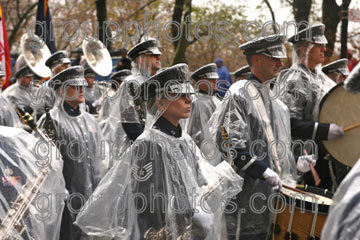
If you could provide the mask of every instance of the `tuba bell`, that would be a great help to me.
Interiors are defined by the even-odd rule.
[[[90,40],[84,39],[82,45],[83,53],[87,63],[94,72],[99,75],[104,77],[109,75],[112,71],[113,63],[109,52],[102,42],[99,40]]]
[[[24,33],[21,38],[20,46],[25,60],[27,64],[34,73],[39,76],[43,78],[49,78],[51,75],[51,71],[45,64],[46,60],[51,56],[51,52],[47,46],[41,38],[34,34]]]

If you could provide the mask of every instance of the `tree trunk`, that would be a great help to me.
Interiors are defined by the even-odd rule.
[[[106,0],[97,0],[95,1],[96,5],[97,17],[99,24],[99,40],[104,43],[105,47],[106,46],[110,52],[111,48],[111,42],[109,41],[107,41],[107,36],[111,37],[111,31],[104,26],[104,22],[106,22],[107,17]],[[105,30],[107,30],[106,34],[105,35]]]
[[[192,0],[185,0],[184,6],[185,8],[185,12],[182,24],[181,23],[182,29],[182,34],[180,39],[178,43],[177,44],[175,54],[172,65],[179,63],[186,63],[186,50],[189,45],[190,44],[186,38],[186,33],[185,20],[188,19],[187,23],[188,22],[190,22],[190,17],[192,8],[191,5]]]
[[[341,58],[347,58],[347,39],[348,31],[347,33],[348,23],[348,10],[351,0],[343,0],[342,7],[342,17],[341,36]]]
[[[328,42],[327,47],[325,54],[325,57],[329,58],[333,55],[334,47],[336,39],[337,26],[340,21],[340,8],[337,4],[335,0],[323,0],[322,7],[322,22],[324,23],[325,27],[325,38],[326,36]]]
[[[174,22],[181,23],[182,13],[183,13],[184,5],[185,1],[183,0],[175,0],[175,5],[173,10],[172,21]],[[171,33],[173,38],[174,38],[178,35],[178,31],[177,27],[173,24],[171,27]],[[172,42],[175,49],[177,48],[177,45],[179,41],[180,40]]]

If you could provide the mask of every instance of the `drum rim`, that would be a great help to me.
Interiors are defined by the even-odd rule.
[[[310,193],[320,195],[327,198],[332,199],[334,193],[326,189],[323,189],[312,186],[306,185],[303,186],[299,186],[295,187],[298,189],[305,190],[312,190],[308,192]],[[322,214],[328,214],[331,205],[323,204],[319,203],[318,206],[318,212]],[[305,200],[304,205],[305,211],[312,211],[312,204],[314,203]],[[295,208],[297,209],[301,209],[301,201],[303,201],[295,197]],[[286,205],[289,205],[289,200],[292,196],[287,195],[282,192],[280,193],[285,197],[286,203]],[[316,192],[313,191],[315,190]]]
[[[323,105],[330,94],[331,93],[340,87],[344,85],[344,82],[340,82],[328,91],[321,100],[320,102],[319,109],[318,120],[320,123],[320,114],[322,110],[323,106]],[[351,167],[338,160],[330,154],[330,151],[329,151],[324,143],[324,141],[328,141],[326,140],[321,140],[319,142],[322,148],[325,149],[326,153],[333,159],[331,160],[335,160],[340,163],[346,166]],[[330,159],[329,160],[330,162]]]
[[[330,89],[323,97],[320,102],[319,109],[319,113],[318,120],[319,122],[320,114],[320,113],[322,109],[324,103],[330,94],[331,93],[337,89],[339,87],[344,85],[344,83],[342,82],[340,83],[339,83]]]

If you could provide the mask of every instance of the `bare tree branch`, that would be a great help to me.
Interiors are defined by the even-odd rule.
[[[352,38],[357,36],[360,35],[360,32],[355,33],[351,34],[348,36],[348,38]]]
[[[269,9],[270,13],[271,13],[272,19],[274,23],[276,22],[274,12],[271,5],[270,4],[268,0],[263,0]],[[277,32],[277,30],[275,24],[273,24],[273,29],[275,35]]]
[[[136,11],[130,15],[129,15],[127,19],[129,19],[136,15],[146,7],[157,1],[158,0],[150,0],[150,1],[146,3],[146,4],[142,6]]]
[[[202,32],[198,34],[199,38],[201,38],[203,36],[208,36],[208,32]],[[199,39],[195,37],[194,38],[194,39],[188,42],[188,45],[190,45],[194,43]]]
[[[27,9],[25,13],[23,13],[19,19],[19,20],[14,27],[10,35],[9,40],[9,44],[10,50],[12,45],[15,41],[16,35],[19,29],[23,26],[23,22],[25,22],[28,17],[29,19],[29,16],[36,5],[37,7],[37,2],[35,2]]]

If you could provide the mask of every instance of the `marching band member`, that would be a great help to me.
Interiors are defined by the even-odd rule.
[[[41,84],[37,90],[35,94],[35,99],[37,102],[36,106],[37,116],[41,117],[43,113],[44,113],[48,110],[52,109],[55,103],[55,95],[52,88],[48,85],[52,82],[48,80]],[[51,69],[51,76],[53,76],[65,69],[71,67],[71,62],[66,52],[62,50],[63,51],[58,51],[54,53],[46,60],[45,65]]]
[[[57,155],[57,151],[56,147],[50,144],[46,144],[42,145],[37,138],[20,128],[16,128],[0,126],[0,177],[1,181],[0,188],[0,218],[1,222],[0,235],[2,239],[40,239],[59,240],[61,218],[64,206],[62,201],[65,191],[65,184],[62,172],[63,168],[63,161],[61,157]],[[10,224],[15,224],[10,230],[5,236],[5,228],[9,229]],[[24,214],[20,219],[16,218]],[[18,232],[24,230],[21,234]],[[23,228],[20,224],[24,224]]]
[[[94,84],[95,82],[95,74],[94,70],[90,67],[85,58],[82,58],[81,62],[80,60],[80,64],[84,69],[84,76],[86,80],[88,85],[87,86],[84,90],[84,97],[87,108],[88,108],[87,111],[92,114],[96,114],[97,113],[96,108],[97,106],[101,105],[102,90],[99,85]]]
[[[80,106],[84,101],[83,88],[87,86],[87,82],[84,77],[84,69],[80,66],[76,66],[65,69],[51,78],[51,84],[54,90],[56,99],[54,108],[50,110],[49,114],[44,114],[39,121],[39,127],[48,131],[54,131],[55,139],[61,154],[64,161],[64,168],[63,172],[67,189],[70,194],[70,202],[64,210],[61,228],[61,239],[79,239],[83,233],[72,224],[75,219],[77,212],[82,206],[82,202],[88,199],[107,170],[107,164],[101,153],[101,131],[98,124],[92,115],[84,111]],[[72,199],[72,195],[77,196]]]
[[[235,81],[234,82],[241,80],[244,80],[248,78],[249,74],[251,74],[251,70],[249,65],[245,65],[247,66],[244,66],[231,73],[231,76],[232,74],[235,78]]]
[[[336,83],[339,83],[344,81],[349,74],[350,73],[348,68],[347,66],[348,62],[347,58],[343,58],[332,62],[322,67],[322,71],[331,79]]]
[[[111,90],[108,93],[107,91],[105,97],[102,102],[102,106],[99,111],[98,123],[99,122],[102,126],[102,122],[106,120],[109,116],[114,106],[113,102],[120,101],[118,100],[117,100],[119,96],[120,95],[118,90],[125,78],[131,75],[131,71],[127,69],[123,70],[121,70],[112,74],[110,77]]]
[[[186,64],[178,64],[160,71],[141,85],[141,97],[146,100],[147,112],[147,119],[144,131],[126,151],[122,157],[107,174],[100,183],[93,195],[77,218],[76,223],[88,236],[107,237],[121,239],[180,239],[181,235],[185,239],[220,239],[221,229],[221,218],[224,208],[222,204],[241,190],[242,180],[226,162],[215,167],[204,161],[198,161],[193,150],[194,142],[182,129],[179,123],[180,119],[189,117],[191,109],[191,95],[194,91],[187,78],[188,68]]]
[[[288,39],[289,42],[293,43],[293,55],[294,57],[292,67],[280,73],[275,85],[277,90],[279,90],[279,98],[286,104],[290,111],[292,131],[292,135],[294,139],[300,139],[304,140],[311,139],[316,141],[337,139],[344,135],[343,128],[334,123],[319,123],[318,120],[320,102],[324,95],[336,84],[323,73],[319,67],[324,60],[325,45],[327,41],[324,35],[325,25],[319,24],[304,29]],[[318,150],[318,160],[316,168],[322,181],[319,187],[331,189],[331,182],[329,170],[328,161],[324,159],[325,153],[323,148],[319,145]],[[311,173],[306,173],[303,177],[306,184],[314,185],[315,184]]]
[[[209,121],[210,132],[221,151],[244,178],[243,191],[235,198],[236,210],[226,215],[228,239],[267,239],[270,230],[271,216],[268,207],[261,215],[250,206],[250,198],[255,194],[261,194],[268,197],[273,192],[272,187],[277,186],[281,187],[283,182],[288,185],[295,185],[297,177],[296,172],[297,168],[303,171],[309,171],[309,168],[304,168],[303,163],[307,161],[315,161],[312,156],[299,158],[297,166],[291,150],[291,140],[289,110],[280,100],[274,97],[270,89],[270,80],[277,76],[283,64],[281,59],[287,57],[284,45],[285,36],[269,36],[245,43],[239,47],[244,53],[251,70],[248,79],[236,82],[229,89],[229,95],[215,111]],[[265,202],[258,198],[253,201],[256,210],[262,207]]]
[[[16,114],[14,106],[9,102],[7,98],[5,98],[2,94],[2,86],[5,79],[5,74],[1,69],[0,71],[0,125],[2,126],[17,127],[21,128],[23,126],[22,125],[17,114]]]
[[[142,100],[137,95],[138,92],[137,87],[141,84],[146,81],[147,78],[155,74],[161,67],[160,57],[161,53],[158,47],[158,42],[153,39],[143,41],[136,45],[128,51],[128,55],[132,61],[132,66],[131,75],[125,78],[117,93],[119,97],[113,100],[111,104],[115,106],[112,110],[109,117],[103,125],[103,129],[108,129],[104,136],[105,139],[110,142],[112,153],[112,158],[117,159],[130,144],[143,132],[146,115],[146,108]]]
[[[32,105],[34,98],[33,100],[35,89],[32,83],[34,76],[33,72],[27,64],[25,60],[23,55],[21,54],[16,61],[15,68],[16,71],[14,76],[17,80],[16,83],[7,88],[3,93],[3,96],[7,98],[14,106],[24,109],[27,112],[31,114],[33,111],[34,106]]]
[[[220,100],[214,96],[216,90],[217,80],[219,77],[217,73],[217,68],[215,63],[211,63],[204,66],[198,69],[193,72],[190,78],[195,82],[196,88],[197,93],[195,95],[191,104],[192,110],[189,118],[187,119],[185,127],[185,131],[192,137],[196,144],[200,147],[202,142],[207,138],[209,138],[208,128],[208,121],[218,105],[220,104]]]

